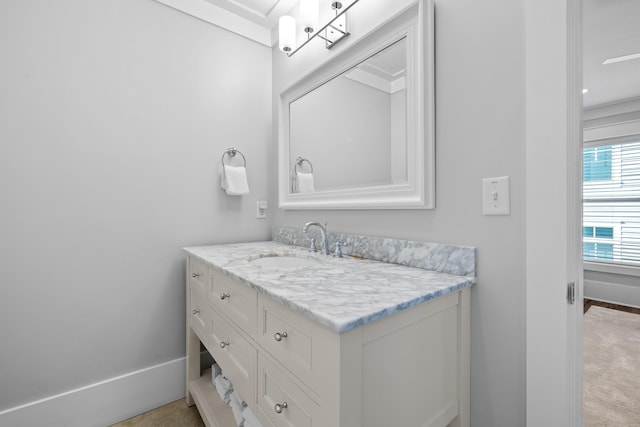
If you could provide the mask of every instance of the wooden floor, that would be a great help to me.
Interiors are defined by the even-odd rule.
[[[593,300],[588,299],[584,298],[584,309],[583,314],[586,313],[591,306],[598,306],[606,308],[638,314],[640,314],[640,308],[631,307],[610,303]]]

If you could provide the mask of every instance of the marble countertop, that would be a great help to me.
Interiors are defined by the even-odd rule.
[[[306,248],[270,241],[261,242],[228,244],[185,248],[186,252],[289,307],[334,330],[341,333],[421,303],[472,285],[476,282],[475,277],[461,276],[395,264],[347,256],[341,258],[308,252]],[[256,259],[275,255],[311,258],[316,262],[304,267],[262,267],[250,262]]]

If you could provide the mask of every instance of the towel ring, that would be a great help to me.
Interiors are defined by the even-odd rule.
[[[242,157],[243,161],[243,167],[246,167],[246,159],[242,152],[241,152],[234,147],[229,147],[223,154],[221,158],[221,161],[224,166],[225,164],[224,162],[225,156],[232,158],[236,156],[236,154],[238,154]]]
[[[307,159],[303,158],[299,156],[295,161],[294,170],[297,174],[298,171],[297,168],[299,165],[302,169],[302,165],[305,161],[309,166],[310,168],[310,172],[313,173],[313,166],[311,162]]]

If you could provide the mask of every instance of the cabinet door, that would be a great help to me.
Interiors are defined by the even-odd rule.
[[[257,339],[261,346],[312,390],[316,393],[321,392],[322,386],[327,386],[339,374],[339,334],[330,330],[291,310],[267,296],[259,295],[259,307],[258,332]]]
[[[192,288],[193,289],[200,293],[200,295],[205,296],[206,294],[206,285],[208,281],[208,266],[204,263],[192,257],[189,257],[189,282]]]
[[[189,311],[190,315],[189,319],[189,323],[192,329],[201,341],[206,345],[209,333],[207,328],[208,328],[210,321],[210,313],[212,310],[205,302],[204,294],[198,290],[197,286],[192,283],[190,285],[190,302]]]
[[[277,364],[260,352],[258,358],[258,394],[256,414],[259,419],[265,426],[288,427],[312,427],[319,426],[322,424],[320,406],[295,383],[286,372],[282,371]]]
[[[228,318],[232,322],[251,336],[255,335],[256,327],[257,291],[249,286],[239,282],[223,273],[212,268],[209,272],[210,279],[207,293],[207,297],[210,303]]]
[[[230,380],[234,387],[252,410],[255,408],[256,348],[248,341],[216,311],[212,309],[210,329],[207,348],[221,368],[225,376]]]

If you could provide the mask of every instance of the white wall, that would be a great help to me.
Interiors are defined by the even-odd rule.
[[[268,198],[268,156],[271,150],[271,50],[150,0],[23,0],[0,3],[0,196],[0,411],[184,356],[184,258],[180,247],[217,242],[264,240],[270,237],[270,222],[255,219],[255,201]],[[217,170],[222,152],[233,144],[246,155],[251,195],[237,199],[224,196],[218,187]]]
[[[525,425],[525,184],[524,180],[525,150],[525,99],[524,14],[523,3],[509,0],[436,0],[436,209],[408,211],[277,211],[273,223],[285,226],[302,226],[305,221],[315,219],[328,222],[328,230],[334,231],[477,246],[478,251],[478,284],[472,290],[471,325],[471,418],[473,427],[512,427]],[[275,48],[273,54],[273,86],[275,103],[280,92],[333,53],[312,43],[289,59]],[[411,1],[387,2],[380,0],[369,0],[358,4],[352,10],[354,27],[349,40],[333,48],[342,50],[366,31]],[[482,215],[481,190],[482,177],[511,176],[511,216],[491,217]],[[276,177],[274,171],[272,178],[274,189]],[[271,203],[277,203],[274,193]]]

